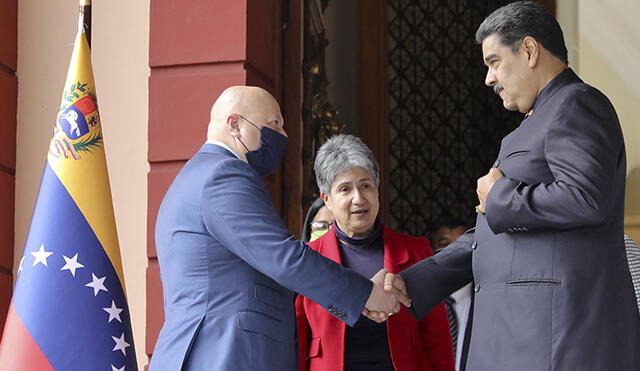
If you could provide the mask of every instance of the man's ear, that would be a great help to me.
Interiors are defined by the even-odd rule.
[[[523,50],[526,54],[528,59],[528,67],[532,68],[536,67],[540,55],[540,51],[541,45],[536,39],[530,36],[527,36],[523,39],[522,44]]]
[[[321,192],[320,191],[320,196],[324,202],[325,206],[331,211],[331,200],[328,194]]]
[[[240,136],[239,121],[240,118],[238,114],[232,113],[227,117],[226,124],[227,131],[234,137],[236,137]]]

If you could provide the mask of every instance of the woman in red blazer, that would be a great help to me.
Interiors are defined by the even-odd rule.
[[[378,166],[369,148],[358,138],[348,135],[339,135],[333,137],[322,146],[317,154],[314,168],[321,196],[335,218],[335,223],[325,235],[309,244],[315,251],[368,277],[372,277],[381,267],[394,274],[431,255],[428,239],[414,237],[393,231],[378,221],[378,187],[379,181]],[[318,371],[346,370],[351,371],[401,371],[418,370],[454,371],[454,364],[451,340],[445,306],[440,305],[420,321],[416,321],[404,307],[384,323],[378,324],[362,316],[354,327],[349,328],[314,302],[303,296],[297,296],[296,305],[301,370]]]

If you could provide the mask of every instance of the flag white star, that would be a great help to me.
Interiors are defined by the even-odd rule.
[[[117,338],[113,336],[112,337],[116,344],[113,349],[113,351],[121,350],[124,356],[125,355],[126,357],[126,353],[125,349],[130,346],[124,339],[124,333],[122,333],[121,337]]]
[[[94,273],[92,273],[92,282],[86,284],[85,286],[94,288],[94,296],[98,296],[96,295],[101,291],[109,292],[108,291],[108,290],[104,285],[104,281],[106,277],[106,276],[99,278],[98,279]]]
[[[31,253],[34,257],[35,258],[33,263],[32,266],[36,266],[38,263],[42,263],[44,266],[48,266],[47,262],[47,258],[54,253],[46,251],[45,252],[45,248],[43,244],[42,244],[37,252],[31,252]]]
[[[112,303],[110,308],[104,308],[102,309],[108,313],[109,313],[109,317],[108,322],[110,323],[113,319],[117,319],[120,322],[122,322],[120,317],[120,313],[124,310],[121,308],[117,308],[114,301],[112,299]]]
[[[76,253],[73,258],[68,258],[67,256],[63,255],[63,259],[64,257],[66,264],[61,268],[61,272],[63,270],[69,270],[71,273],[73,277],[75,277],[75,273],[77,268],[82,268],[85,266],[77,261],[78,257],[78,253]]]
[[[26,257],[24,256],[23,256],[20,261],[19,266],[18,272],[19,274],[22,270],[23,272],[23,263]]]
[[[123,366],[120,368],[116,368],[115,366],[111,365],[112,369],[112,371],[125,371],[125,366]]]

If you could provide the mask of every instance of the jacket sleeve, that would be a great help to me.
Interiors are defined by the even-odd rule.
[[[312,250],[302,242],[296,240],[289,233],[278,215],[261,178],[249,165],[236,159],[229,159],[217,163],[204,186],[201,203],[203,222],[207,230],[219,243],[255,269],[292,291],[297,292],[316,302],[337,318],[352,326],[356,323],[372,290],[372,282],[350,270],[344,268]]]
[[[422,341],[426,348],[426,353],[433,371],[455,371],[455,363],[452,345],[451,335],[445,306],[441,303],[422,319],[418,324],[419,331]],[[420,248],[420,258],[424,259],[433,255],[428,240],[425,239]]]
[[[413,302],[409,311],[417,320],[421,319],[437,306],[448,296],[473,280],[472,266],[472,246],[474,235],[474,229],[471,229],[464,234],[437,254],[422,260],[399,273],[406,285],[409,296]]]
[[[307,371],[307,360],[309,352],[310,334],[310,327],[306,315],[304,307],[304,297],[301,295],[297,295],[295,302],[297,327],[299,359],[300,371]]]
[[[511,229],[532,231],[542,229],[553,229],[562,230],[589,226],[599,223],[609,214],[613,192],[617,192],[618,188],[610,186],[619,168],[624,165],[624,145],[621,131],[614,108],[605,96],[598,91],[585,85],[581,85],[571,92],[563,96],[554,115],[545,135],[545,157],[555,181],[548,183],[528,184],[509,178],[502,178],[495,183],[487,197],[486,214],[488,224],[494,233],[502,233]]]

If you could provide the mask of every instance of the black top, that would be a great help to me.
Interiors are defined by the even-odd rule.
[[[354,327],[346,327],[345,340],[344,371],[394,371],[388,344],[386,323],[379,324],[361,315]],[[334,224],[336,235],[341,253],[342,265],[351,269],[366,277],[370,278],[383,268],[384,260],[384,244],[379,220],[376,220],[373,233],[369,237],[360,239],[349,237]]]

